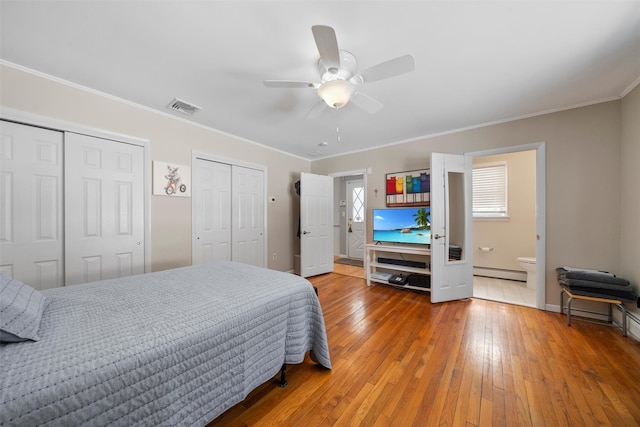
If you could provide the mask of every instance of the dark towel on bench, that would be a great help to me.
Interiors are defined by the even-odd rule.
[[[582,287],[587,288],[612,290],[621,291],[628,291],[633,289],[629,282],[625,285],[618,285],[610,283],[590,281],[588,280],[578,280],[572,279],[566,278],[568,279],[559,279],[560,283],[563,283],[570,287]]]
[[[572,279],[584,281],[588,281],[601,283],[605,283],[620,286],[629,286],[630,282],[626,279],[615,277],[611,275],[606,274],[594,273],[579,271],[568,271],[563,275],[568,279]]]

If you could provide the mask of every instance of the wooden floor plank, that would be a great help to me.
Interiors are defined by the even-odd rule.
[[[524,307],[473,299],[431,305],[428,294],[380,285],[368,287],[363,279],[343,272],[326,274],[310,279],[318,288],[329,340],[333,369],[325,370],[306,358],[304,363],[287,367],[289,386],[283,389],[277,387],[274,379],[255,390],[243,401],[212,422],[208,426],[325,426],[344,425],[381,426],[440,425],[467,426],[524,426],[531,425],[578,426],[603,425],[640,426],[640,343],[632,338],[622,337],[618,329],[576,321],[568,328],[564,315]]]

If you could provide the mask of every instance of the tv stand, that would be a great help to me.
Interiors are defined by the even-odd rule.
[[[379,269],[402,273],[414,273],[426,275],[431,275],[430,267],[431,250],[425,246],[395,245],[382,245],[377,243],[365,244],[365,270],[367,286],[371,286],[372,283],[382,283],[390,285],[389,280],[384,280],[371,276]],[[421,261],[424,261],[425,267],[421,268],[404,265],[380,262],[379,259],[390,256],[389,254],[412,255],[419,257]],[[430,292],[430,288],[414,286],[407,284],[401,287],[425,292]]]

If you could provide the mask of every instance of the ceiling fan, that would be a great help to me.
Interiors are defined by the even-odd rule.
[[[271,88],[309,88],[316,89],[321,100],[310,111],[307,118],[314,118],[319,116],[327,106],[338,109],[350,102],[367,112],[373,114],[381,110],[383,106],[380,102],[357,89],[359,85],[400,75],[415,70],[415,60],[413,55],[405,55],[392,59],[356,73],[357,61],[353,54],[339,49],[334,29],[328,26],[317,25],[312,27],[312,31],[320,56],[318,67],[321,77],[320,82],[291,81],[277,80],[264,80],[264,86]]]

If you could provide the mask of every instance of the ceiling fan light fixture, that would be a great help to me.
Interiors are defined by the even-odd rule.
[[[319,87],[317,93],[330,108],[340,108],[348,103],[355,90],[355,86],[349,81],[338,79],[325,82]]]

